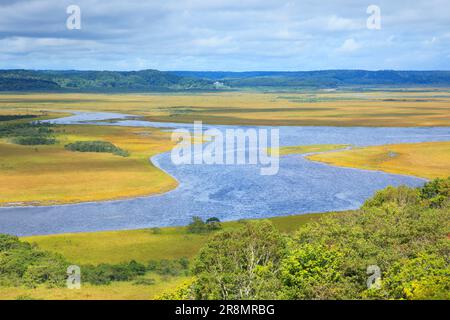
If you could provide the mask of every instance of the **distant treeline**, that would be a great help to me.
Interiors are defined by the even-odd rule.
[[[253,72],[212,72],[176,71],[171,73],[180,76],[208,80],[219,81],[225,86],[238,88],[243,87],[324,87],[330,88],[348,86],[440,86],[446,86],[450,85],[450,71],[397,71],[389,70],[377,71],[355,70],[325,70],[321,71],[272,72],[257,71]]]
[[[4,121],[21,120],[26,119],[30,119],[37,118],[37,116],[35,115],[0,115],[0,122]]]
[[[165,72],[161,72],[156,70],[150,70],[123,72],[109,71],[45,71],[23,70],[0,70],[0,91],[33,91],[56,92],[60,91],[67,92],[120,92],[135,91],[139,92],[154,91],[182,91],[211,90],[215,88],[212,80],[192,79]]]
[[[397,71],[387,70],[381,71],[347,70],[304,71],[292,72],[266,72],[262,71],[248,72],[211,72],[181,71],[163,72],[155,70],[129,71],[46,71],[22,70],[0,70],[0,91],[8,91],[25,92],[29,91],[52,92],[150,92],[181,91],[202,91],[225,90],[244,88],[274,88],[278,87],[295,88],[332,88],[354,86],[430,86],[444,87],[450,85],[450,71]]]

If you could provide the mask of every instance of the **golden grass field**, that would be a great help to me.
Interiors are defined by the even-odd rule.
[[[120,112],[145,116],[148,120],[170,122],[191,122],[198,120],[213,124],[291,125],[361,126],[450,126],[450,91],[441,89],[398,89],[397,91],[337,92],[316,91],[300,93],[265,93],[241,92],[190,94],[52,94],[0,95],[0,110],[21,110],[25,112],[40,110],[75,110]]]
[[[450,176],[450,141],[445,142],[432,142],[374,146],[349,150],[318,154],[307,156],[309,160],[324,162],[332,165],[372,170],[378,170],[390,173],[410,175],[431,179],[436,178],[445,178]]]
[[[109,285],[98,285],[84,284],[80,290],[70,290],[66,288],[50,288],[42,286],[34,289],[19,287],[0,287],[0,300],[32,299],[43,300],[153,300],[157,298],[162,294],[177,287],[190,278],[185,276],[167,277],[163,277],[159,275],[149,273],[144,278],[151,278],[155,280],[155,285],[137,285],[132,282],[115,282]]]
[[[130,128],[102,126],[59,126],[57,130],[58,145],[44,146],[22,146],[9,143],[4,139],[0,141],[0,178],[2,182],[0,186],[0,205],[23,204],[41,205],[124,198],[164,192],[176,187],[177,182],[172,178],[152,165],[149,161],[150,156],[170,150],[171,145],[170,134],[154,129]],[[122,157],[110,154],[70,152],[64,149],[64,145],[71,142],[101,140],[111,142],[130,153],[130,157]]]
[[[450,92],[431,89],[376,92],[326,92],[320,91],[301,93],[251,93],[245,92],[197,94],[151,94],[147,95],[127,94],[114,95],[96,94],[30,94],[18,95],[0,94],[0,114],[40,114],[47,118],[67,115],[56,113],[65,110],[107,111],[140,115],[150,120],[184,122],[199,120],[211,123],[255,124],[312,125],[417,126],[450,125]],[[169,134],[154,129],[90,126],[59,126],[59,145],[32,147],[15,145],[0,139],[0,179],[4,182],[0,186],[0,205],[28,204],[41,205],[115,199],[147,195],[168,191],[176,186],[176,181],[150,164],[148,159],[155,154],[170,150],[171,144]],[[102,140],[109,141],[130,152],[129,159],[108,154],[76,153],[64,150],[64,144],[77,140]],[[294,152],[299,153],[325,151],[330,149],[310,149],[294,150],[281,150],[286,153]]]

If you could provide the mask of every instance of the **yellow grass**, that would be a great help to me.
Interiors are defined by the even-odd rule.
[[[156,298],[165,292],[176,288],[189,278],[184,276],[170,277],[163,277],[153,274],[147,274],[144,278],[151,278],[156,281],[154,285],[137,285],[132,282],[114,282],[109,285],[103,285],[99,286],[88,284],[83,284],[80,290],[72,290],[65,288],[54,288],[40,287],[33,289],[22,287],[0,287],[0,300],[29,299],[56,300],[151,300]]]
[[[379,170],[391,173],[411,175],[431,179],[439,177],[444,178],[450,176],[450,142],[429,142],[425,143],[399,144],[393,145],[375,146],[350,150],[319,154],[308,156],[308,159],[319,161],[338,166],[351,167],[372,170]]]
[[[414,90],[371,92],[333,92],[315,91],[303,93],[262,93],[246,92],[191,94],[125,94],[117,95],[95,94],[56,94],[0,95],[0,110],[82,110],[93,111],[97,110],[127,113],[146,116],[148,120],[171,122],[191,122],[198,120],[215,124],[293,125],[363,126],[450,126],[450,94],[449,90],[418,89]]]
[[[164,192],[176,187],[177,182],[172,178],[152,165],[149,161],[150,156],[170,150],[171,144],[169,134],[154,129],[92,126],[63,126],[58,128],[58,136],[59,144],[48,146],[22,146],[8,143],[6,139],[0,140],[0,205],[23,204],[31,204],[38,205],[114,199],[139,196]],[[70,152],[64,149],[65,144],[80,140],[98,140],[109,141],[130,153],[130,157],[122,157],[110,154]]]
[[[349,147],[349,145],[337,144],[323,144],[321,145],[312,145],[298,146],[294,146],[280,147],[279,152],[280,156],[292,154],[303,154],[321,152],[332,151],[342,149]]]

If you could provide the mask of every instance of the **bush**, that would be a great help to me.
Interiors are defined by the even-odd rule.
[[[133,282],[133,285],[142,285],[147,286],[154,285],[156,282],[156,280],[152,278],[139,278]]]
[[[436,179],[425,184],[420,190],[420,196],[430,207],[437,208],[443,207],[446,203],[448,206],[448,202],[450,197],[450,177],[446,179]]]
[[[57,143],[57,140],[53,136],[52,124],[42,123],[37,122],[35,123],[15,123],[3,125],[0,126],[0,137],[7,137],[11,139],[11,142],[22,145],[49,145]]]
[[[213,236],[199,254],[194,265],[193,272],[197,279],[192,288],[192,294],[195,299],[275,299],[281,284],[278,277],[281,259],[284,255],[285,241],[282,235],[267,221],[247,222],[238,230],[220,232]]]
[[[183,258],[173,260],[169,260],[165,259],[158,261],[153,260],[148,262],[147,270],[155,273],[161,275],[166,275],[175,276],[183,274],[186,275],[188,274],[189,264],[189,260],[183,257]]]
[[[57,140],[53,138],[44,136],[22,136],[20,137],[16,137],[11,140],[13,143],[21,145],[49,145],[56,144]]]
[[[192,222],[188,225],[187,230],[190,233],[202,233],[214,231],[219,230],[222,228],[220,221],[218,218],[214,217],[207,219],[205,223],[200,217],[196,216],[195,216],[193,217],[192,218]]]
[[[76,152],[90,152],[105,153],[109,153],[120,156],[125,157],[129,156],[128,152],[119,148],[113,144],[109,142],[101,141],[80,141],[72,143],[65,146],[65,149]]]
[[[65,285],[67,277],[67,269],[69,265],[65,259],[61,256],[54,254],[45,254],[39,259],[30,264],[26,270],[23,276],[24,282],[27,286],[34,288],[41,284],[45,284],[50,287],[62,287]]]
[[[153,234],[158,235],[156,234],[160,234],[162,233],[162,229],[157,227],[152,228],[150,229]]]
[[[20,241],[17,237],[6,235],[0,235],[0,283],[3,285],[12,285],[16,286],[25,285],[29,287],[35,287],[42,284],[46,284],[49,286],[63,286],[65,283],[67,268],[69,264],[62,256],[55,254],[39,250],[35,247],[27,243]]]
[[[82,267],[82,276],[85,281],[95,285],[105,285],[109,284],[114,281],[129,281],[134,279],[145,274],[146,272],[146,267],[142,264],[135,261],[132,261],[128,263],[123,263],[115,265],[109,264],[101,264],[97,266],[90,265],[86,265]]]

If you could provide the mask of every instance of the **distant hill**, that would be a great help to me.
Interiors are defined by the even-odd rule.
[[[166,72],[151,70],[121,72],[117,71],[45,71],[23,70],[0,70],[0,91],[20,91],[27,92],[31,91],[58,92],[141,92],[174,91],[200,91],[223,90],[246,88],[331,88],[355,86],[427,86],[446,87],[450,86],[450,71],[392,71],[336,70],[314,71],[284,72],[216,72],[176,71]]]
[[[107,92],[138,91],[143,92],[150,91],[211,90],[215,88],[212,80],[195,79],[155,70],[150,70],[123,72],[111,71],[41,71],[19,70],[0,70],[0,91],[64,91],[87,92]]]
[[[206,72],[178,71],[170,72],[173,74],[193,78],[219,81],[225,85],[238,88],[243,87],[329,87],[356,86],[450,86],[450,71],[394,71],[390,70],[378,71],[352,70],[325,70],[323,71],[274,72],[254,71],[256,72]]]

